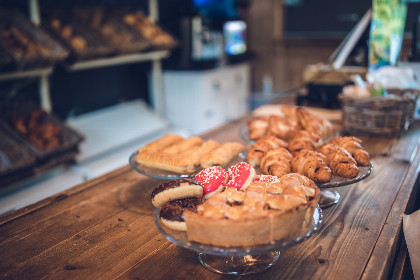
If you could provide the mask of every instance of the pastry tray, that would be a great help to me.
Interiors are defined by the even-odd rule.
[[[55,40],[45,31],[31,23],[26,16],[16,10],[0,9],[0,51],[4,51],[3,56],[7,54],[11,60],[1,59],[0,63],[4,66],[8,64],[5,70],[23,70],[49,67],[53,65],[57,62],[61,61],[68,57],[69,53],[60,43]]]
[[[0,117],[0,123],[2,123],[3,127],[8,130],[8,133],[13,135],[13,137],[20,139],[21,142],[25,144],[27,148],[36,158],[39,162],[49,160],[59,154],[61,154],[71,150],[78,149],[78,145],[83,141],[84,137],[77,131],[67,125],[52,114],[46,114],[44,121],[51,123],[61,128],[61,142],[59,146],[48,150],[43,150],[37,147],[33,144],[23,135],[16,130],[10,123],[10,119],[27,114],[31,111],[38,108],[36,105],[28,101],[16,101],[14,102],[4,102],[0,103],[0,110],[2,113]]]

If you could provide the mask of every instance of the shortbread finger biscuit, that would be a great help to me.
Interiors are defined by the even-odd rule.
[[[155,207],[161,208],[166,202],[184,198],[197,197],[201,198],[203,195],[203,188],[198,181],[192,178],[183,178],[181,179],[173,180],[165,182],[156,187],[153,191],[151,195],[152,202]]]
[[[203,140],[202,138],[195,136],[193,136],[178,142],[162,150],[161,152],[165,154],[179,154],[183,152],[198,146],[202,145],[204,141]]]
[[[183,140],[184,140],[184,137],[174,134],[167,134],[156,140],[147,144],[139,149],[138,151],[140,152],[145,150],[154,151],[160,151],[174,144]]]
[[[200,165],[198,161],[191,161],[187,158],[181,156],[171,155],[166,155],[162,153],[158,152],[145,150],[139,153],[136,157],[136,162],[142,165],[149,167],[172,172],[180,174],[191,174],[197,171]]]
[[[225,166],[237,155],[245,149],[244,145],[238,142],[227,142],[222,144],[218,147],[202,157],[201,162],[201,168],[207,168],[213,166]]]
[[[200,159],[206,154],[210,152],[219,146],[221,144],[214,140],[209,140],[200,145],[201,146],[196,146],[178,155],[187,161],[188,161],[192,163],[200,165]]]

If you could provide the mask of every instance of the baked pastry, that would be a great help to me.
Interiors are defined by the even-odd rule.
[[[227,172],[228,174],[229,180],[226,185],[226,188],[234,188],[240,190],[245,190],[252,182],[256,174],[256,172],[252,165],[248,163],[244,162],[240,162],[240,163],[234,165],[229,168]]]
[[[324,154],[327,160],[327,164],[331,169],[333,173],[337,175],[342,177],[352,179],[350,178],[354,178],[358,175],[359,169],[358,171],[357,163],[353,157],[344,149],[331,143],[328,143],[321,147],[318,152]]]
[[[152,151],[161,151],[170,146],[174,144],[183,140],[185,139],[181,135],[171,134],[167,134],[156,140],[151,142],[140,148],[137,150],[140,152],[147,150]]]
[[[275,115],[270,115],[268,121],[268,125],[266,134],[268,135],[272,135],[285,140],[288,141],[295,135],[298,130],[298,129],[297,125],[293,123],[286,118],[281,116]]]
[[[153,191],[151,195],[152,202],[155,207],[160,208],[167,202],[170,201],[180,199],[193,197],[197,197],[201,198],[203,195],[203,188],[197,180],[190,178],[183,178],[181,179],[173,180],[165,182],[156,187]]]
[[[370,158],[369,154],[362,146],[362,142],[359,138],[351,136],[346,136],[344,137],[337,137],[333,138],[328,142],[343,148],[349,152],[356,161],[358,165],[365,166],[369,166],[370,164]]]
[[[198,197],[193,197],[191,198],[178,199],[166,202],[162,207],[159,212],[159,217],[162,223],[166,226],[172,229],[182,231],[186,231],[186,225],[183,214],[186,209],[192,211],[196,211],[196,206],[203,203],[203,199]]]
[[[268,124],[268,117],[264,116],[259,116],[261,117],[256,117],[252,119],[247,122],[249,138],[251,140],[257,140],[261,137],[265,135],[267,130]]]
[[[322,138],[317,134],[316,133],[304,130],[302,130],[296,133],[296,134],[289,143],[288,145],[288,149],[292,154],[293,155],[300,151],[304,149],[311,150],[316,150],[322,146],[323,142]]]
[[[236,156],[245,149],[244,145],[238,142],[227,142],[220,145],[205,155],[201,159],[200,164],[202,168],[207,168],[213,166],[225,166]]]
[[[292,155],[287,149],[283,148],[277,148],[268,151],[264,153],[264,155],[261,160],[260,165],[261,170],[263,174],[272,175],[279,177],[281,177],[286,174],[290,173],[292,170],[291,165]]]
[[[248,150],[248,155],[247,153],[246,161],[255,167],[259,166],[262,157],[263,157],[264,153],[270,150],[281,147],[287,148],[288,144],[287,142],[281,139],[274,136],[268,135],[264,135],[266,136],[263,136],[254,143]]]
[[[295,154],[292,160],[292,168],[293,172],[301,174],[318,183],[326,183],[331,180],[332,172],[328,166],[326,157],[322,154],[318,152],[309,150],[302,150]]]
[[[281,107],[281,111],[284,116],[288,118],[290,122],[291,122],[296,126],[298,130],[300,130],[302,129],[297,113],[297,109],[298,107],[290,105],[282,105]]]
[[[306,109],[302,107],[298,107],[300,108],[297,108],[297,114],[299,121],[300,125],[304,128],[302,129],[315,133],[319,134],[323,139],[326,139],[332,135],[333,128],[331,123],[328,120],[321,118],[310,112]]]
[[[213,196],[202,204],[197,206],[197,212],[185,211],[184,216],[187,227],[187,233],[189,240],[207,244],[211,244],[219,246],[249,246],[269,243],[293,234],[306,227],[312,216],[320,196],[319,190],[312,181],[308,180],[306,185],[297,179],[293,181],[296,185],[280,182],[274,183],[260,181],[252,183],[245,191],[229,188],[224,191]],[[289,174],[289,178],[302,176],[298,174]],[[286,182],[292,179],[284,179]]]
[[[261,175],[256,175],[253,180],[253,182],[256,182],[261,181],[270,183],[273,182],[280,182],[280,178],[276,176],[263,174],[259,174]]]
[[[169,155],[155,151],[150,151],[146,150],[139,153],[136,157],[136,162],[142,165],[152,168],[168,171],[181,174],[191,174],[197,171],[200,165],[195,161],[188,158],[177,155]]]
[[[161,150],[161,152],[168,155],[175,154],[179,154],[195,147],[201,146],[204,142],[202,138],[195,136],[193,136],[186,139],[177,142]]]
[[[194,177],[200,184],[203,188],[204,194],[204,199],[208,198],[216,193],[221,192],[224,190],[229,178],[227,171],[223,168],[219,166],[214,166],[208,168],[201,171]]]

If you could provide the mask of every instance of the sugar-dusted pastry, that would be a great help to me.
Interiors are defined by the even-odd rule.
[[[187,198],[174,200],[166,202],[162,207],[159,212],[159,217],[162,223],[166,226],[172,229],[182,231],[186,231],[186,224],[184,218],[184,212],[187,208],[190,211],[196,211],[196,206],[203,203],[203,198],[193,197],[191,198]]]
[[[331,143],[329,143],[322,146],[318,151],[319,152],[326,156],[328,165],[331,169],[333,173],[339,176],[346,178],[354,178],[358,175],[359,169],[358,171],[357,163],[353,157],[349,153],[349,152],[342,148]]]
[[[292,154],[293,155],[300,151],[304,149],[311,150],[316,150],[322,146],[323,142],[322,138],[317,134],[316,133],[304,130],[300,130],[296,134],[291,140],[288,145],[288,149]]]
[[[326,163],[327,159],[324,155],[315,151],[307,150],[302,150],[293,156],[292,163],[292,168],[293,172],[301,174],[306,176],[310,179],[318,183],[326,183],[331,180],[332,172]]]
[[[298,130],[298,129],[297,125],[290,121],[285,117],[276,115],[270,115],[269,117],[267,130],[266,134],[275,136],[285,140],[288,141],[295,135]]]
[[[228,169],[228,172],[229,180],[226,185],[226,188],[235,188],[239,190],[245,190],[252,182],[256,174],[256,172],[252,165],[243,161],[232,166]]]
[[[269,151],[269,150],[281,147],[287,148],[288,144],[287,142],[277,137],[269,135],[264,135],[266,136],[263,136],[254,143],[248,150],[246,161],[255,167],[259,166],[261,159],[265,152]]]
[[[184,137],[174,134],[166,134],[160,138],[147,144],[139,149],[138,148],[139,152],[146,150],[153,151],[161,151],[166,148],[174,144],[183,140],[184,140]]]
[[[198,146],[201,146],[204,142],[202,138],[195,136],[193,136],[186,139],[177,142],[160,151],[161,152],[168,155],[171,154],[177,154],[181,153]]]
[[[303,128],[305,130],[316,133],[322,137],[324,139],[326,139],[332,135],[333,129],[332,125],[328,120],[321,118],[302,107],[297,108],[297,114],[300,124]]]
[[[224,190],[229,178],[226,170],[220,166],[214,166],[202,170],[194,177],[200,184],[203,188],[204,192],[204,200],[215,194]]]
[[[197,171],[201,164],[193,158],[189,158],[184,156],[176,155],[165,154],[157,151],[144,150],[136,156],[136,162],[147,167],[168,171],[180,174],[191,174]]]
[[[370,164],[370,157],[368,152],[363,148],[361,139],[351,136],[347,136],[343,137],[337,137],[333,138],[328,142],[334,144],[343,148],[349,152],[353,157],[356,161],[358,165],[365,166],[369,166]]]
[[[276,176],[263,174],[259,174],[261,175],[256,175],[253,180],[253,182],[257,182],[259,181],[271,183],[276,182],[280,182],[280,178]]]
[[[259,116],[261,117],[256,117],[252,119],[247,122],[249,138],[251,140],[256,140],[265,135],[267,130],[268,124],[268,117],[266,116]]]
[[[222,144],[210,152],[203,156],[200,163],[202,168],[207,168],[213,166],[225,166],[236,156],[245,149],[244,145],[238,142],[227,142]]]
[[[195,197],[201,198],[203,195],[203,188],[197,180],[190,178],[183,178],[181,179],[173,180],[165,182],[157,186],[153,191],[151,195],[152,202],[155,207],[160,208],[167,202],[169,201],[186,198]]]
[[[263,174],[267,174],[276,176],[281,177],[286,174],[290,173],[292,170],[291,164],[292,156],[288,150],[284,148],[277,148],[268,151],[264,153],[264,155],[261,160],[260,165],[261,170]]]

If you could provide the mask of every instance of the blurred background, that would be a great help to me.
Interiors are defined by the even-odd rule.
[[[335,109],[340,107],[337,96],[353,74],[365,75],[369,66],[369,43],[373,1],[297,0],[90,0],[86,1],[48,0],[0,0],[0,214],[19,208],[128,164],[128,156],[140,146],[167,133],[177,133],[186,136],[196,135],[243,116],[259,106],[272,102],[289,103]],[[420,57],[419,26],[420,1],[396,1],[404,7],[399,18],[402,34],[398,51],[398,63],[417,70]],[[389,7],[394,1],[383,1]]]

